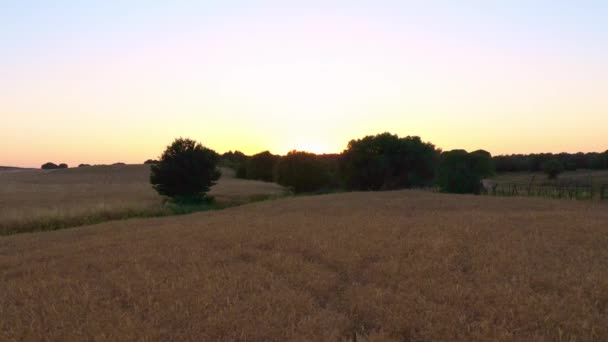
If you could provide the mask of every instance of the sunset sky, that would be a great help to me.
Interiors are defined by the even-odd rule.
[[[294,148],[321,152],[341,152],[350,139],[387,131],[401,135],[417,135],[441,148],[485,149],[494,154],[544,152],[605,151],[608,147],[608,1],[545,1],[541,0],[419,1],[229,1],[56,1],[0,0],[0,165],[39,167],[43,162],[92,163],[140,163],[159,154],[176,137],[190,137],[219,152],[238,149],[250,155],[267,149],[280,155]]]

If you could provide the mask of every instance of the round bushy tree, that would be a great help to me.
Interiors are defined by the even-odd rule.
[[[543,170],[545,174],[547,174],[548,178],[551,179],[556,179],[558,175],[562,173],[564,170],[564,166],[560,161],[556,159],[553,159],[548,161],[543,164]]]
[[[471,161],[473,172],[481,178],[492,177],[495,173],[495,167],[492,156],[490,153],[484,150],[477,150],[470,153],[469,154]]]
[[[219,155],[214,151],[193,140],[184,138],[178,138],[170,145],[166,149],[160,158],[159,163],[151,165],[151,172],[150,181],[156,191],[161,195],[181,199],[203,199],[205,195],[220,177],[220,172],[217,166],[219,159]]]
[[[51,162],[47,162],[41,166],[41,169],[47,170],[52,169],[58,169],[59,167],[59,166]]]
[[[434,178],[438,152],[432,144],[423,142],[418,136],[399,137],[389,133],[384,133],[373,136],[367,136],[361,139],[350,141],[347,148],[342,154],[340,165],[340,174],[345,187],[350,190],[388,190],[431,185]]]
[[[327,168],[323,160],[313,153],[298,151],[290,151],[285,157],[280,159],[276,166],[276,180],[278,184],[285,186],[292,187],[296,193],[317,191],[325,187],[329,187],[331,182],[330,176]]]
[[[477,172],[484,167],[477,166],[477,160],[480,155],[471,154],[464,150],[453,150],[442,153],[438,171],[437,181],[441,191],[451,193],[478,193],[480,189],[480,184],[482,176]]]

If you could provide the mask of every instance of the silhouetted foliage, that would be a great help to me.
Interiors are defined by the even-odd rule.
[[[150,159],[149,159],[145,161],[144,164],[145,165],[158,164],[159,162],[158,160]]]
[[[438,173],[437,182],[442,192],[457,193],[479,193],[481,186],[480,182],[484,178],[490,176],[494,173],[494,169],[491,156],[487,151],[480,150],[469,153],[464,150],[452,150],[441,154]]]
[[[230,168],[235,170],[235,176],[238,178],[247,179],[247,163],[250,157],[239,151],[229,151],[221,155],[220,162],[221,166]]]
[[[486,178],[495,175],[495,167],[494,162],[490,153],[484,150],[477,150],[470,153],[470,156],[473,169],[473,172],[481,178]]]
[[[58,169],[59,167],[58,165],[51,162],[47,162],[41,166],[41,169],[47,170],[52,169]]]
[[[434,178],[438,153],[433,144],[422,142],[420,138],[415,136],[408,136],[403,138],[387,133],[371,136],[367,136],[358,140],[351,140],[342,155],[340,166],[340,174],[345,187],[352,190],[386,190],[431,185]]]
[[[589,168],[598,170],[601,169],[608,169],[608,152],[603,152],[605,153],[593,153],[589,161]]]
[[[320,157],[312,153],[297,151],[293,150],[279,160],[276,166],[276,182],[281,185],[292,188],[296,193],[320,191],[323,187],[327,188],[331,186],[331,180],[327,165]]]
[[[549,179],[556,179],[560,173],[561,174],[564,170],[564,167],[562,163],[557,159],[553,159],[548,161],[543,164],[543,172],[547,175]]]
[[[62,163],[58,165],[58,168],[61,169],[67,169],[68,167],[68,165],[64,163]]]
[[[154,188],[160,195],[176,198],[203,199],[205,195],[220,177],[220,172],[217,166],[219,159],[219,155],[214,151],[203,146],[194,140],[182,138],[178,138],[170,145],[165,150],[160,159],[158,164],[151,165],[151,172],[150,181]]]
[[[324,165],[327,171],[329,178],[329,184],[321,190],[331,191],[342,187],[344,183],[341,179],[340,168],[341,154],[324,154],[320,155],[317,155],[317,157]]]
[[[114,166],[122,166],[126,165],[125,163],[121,162],[118,162],[116,163],[111,164]]]
[[[88,167],[92,165],[89,164],[79,164],[78,166],[79,168],[84,167]]]
[[[249,157],[243,153],[239,151],[230,151],[223,153],[220,159],[220,164],[225,167],[229,167],[235,170],[241,165],[245,163]]]
[[[260,180],[270,182],[272,182],[274,177],[274,168],[280,157],[272,154],[268,150],[257,154],[250,157],[246,164],[246,179]]]
[[[501,172],[527,171],[532,172],[539,172],[543,171],[543,164],[549,161],[555,159],[562,163],[565,170],[573,171],[579,169],[608,169],[608,153],[595,153],[597,152],[585,153],[580,152],[575,154],[565,153],[554,154],[550,153],[530,154],[526,155],[520,154],[497,156],[493,158],[496,166],[496,171]]]

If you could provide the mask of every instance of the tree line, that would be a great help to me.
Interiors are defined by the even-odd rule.
[[[420,137],[414,136],[400,137],[389,132],[351,140],[341,154],[325,154],[319,155],[303,151],[292,151],[283,157],[267,151],[248,156],[238,151],[230,151],[220,155],[192,140],[179,138],[170,145],[156,163],[151,164],[151,183],[160,194],[171,197],[184,197],[204,195],[220,176],[218,166],[234,168],[237,178],[275,182],[291,189],[296,193],[321,193],[339,191],[373,191],[436,187],[442,192],[463,193],[477,193],[481,191],[481,180],[494,174],[495,170],[494,161],[490,153],[483,150],[469,152],[462,150],[443,151],[431,143],[422,141]]]
[[[523,154],[501,155],[493,157],[493,159],[497,172],[535,172],[544,171],[545,165],[550,162],[554,164],[558,163],[565,170],[571,171],[579,169],[593,169],[597,170],[608,169],[608,150],[602,153],[593,152],[591,153],[564,153],[554,154],[550,153],[530,154]]]
[[[420,137],[414,136],[400,137],[389,132],[352,140],[341,154],[328,154],[318,155],[301,151],[291,151],[285,156],[272,155],[268,150],[249,157],[238,151],[224,153],[221,157],[223,165],[235,169],[237,177],[254,180],[273,181],[293,189],[295,193],[308,192],[330,192],[338,190],[355,191],[373,191],[436,187],[445,192],[462,193],[478,193],[481,189],[480,180],[493,175],[495,170],[491,154],[487,151],[479,150],[470,153],[464,150],[442,151],[429,142],[423,142]]]

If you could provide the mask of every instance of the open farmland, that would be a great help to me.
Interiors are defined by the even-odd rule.
[[[535,185],[547,184],[550,185],[566,184],[581,185],[590,185],[596,187],[600,187],[601,185],[608,184],[608,170],[579,170],[575,171],[567,171],[559,175],[557,179],[553,180],[549,180],[546,174],[539,172],[512,172],[500,173],[492,178],[501,184],[515,184],[525,186],[530,184]]]
[[[45,226],[73,226],[92,221],[102,221],[133,216],[157,216],[166,211],[161,198],[152,188],[149,182],[150,169],[148,165],[111,165],[67,169],[14,171],[0,171],[0,235],[22,231],[43,230]],[[281,194],[285,190],[276,184],[246,180],[236,179],[232,170],[223,168],[223,175],[211,193],[221,205],[230,205],[248,202],[253,199]]]
[[[565,172],[556,179],[550,180],[545,173],[537,172],[516,172],[500,173],[492,178],[498,183],[495,194],[511,196],[534,196],[554,198],[585,199],[596,199],[604,200],[608,199],[608,171],[604,170],[578,170]]]
[[[287,198],[183,216],[119,221],[60,231],[23,234],[0,238],[0,340],[220,340],[329,341],[333,340],[408,341],[493,340],[516,341],[608,341],[608,206],[598,202],[550,201],[539,199],[447,195],[414,191],[375,192]]]

